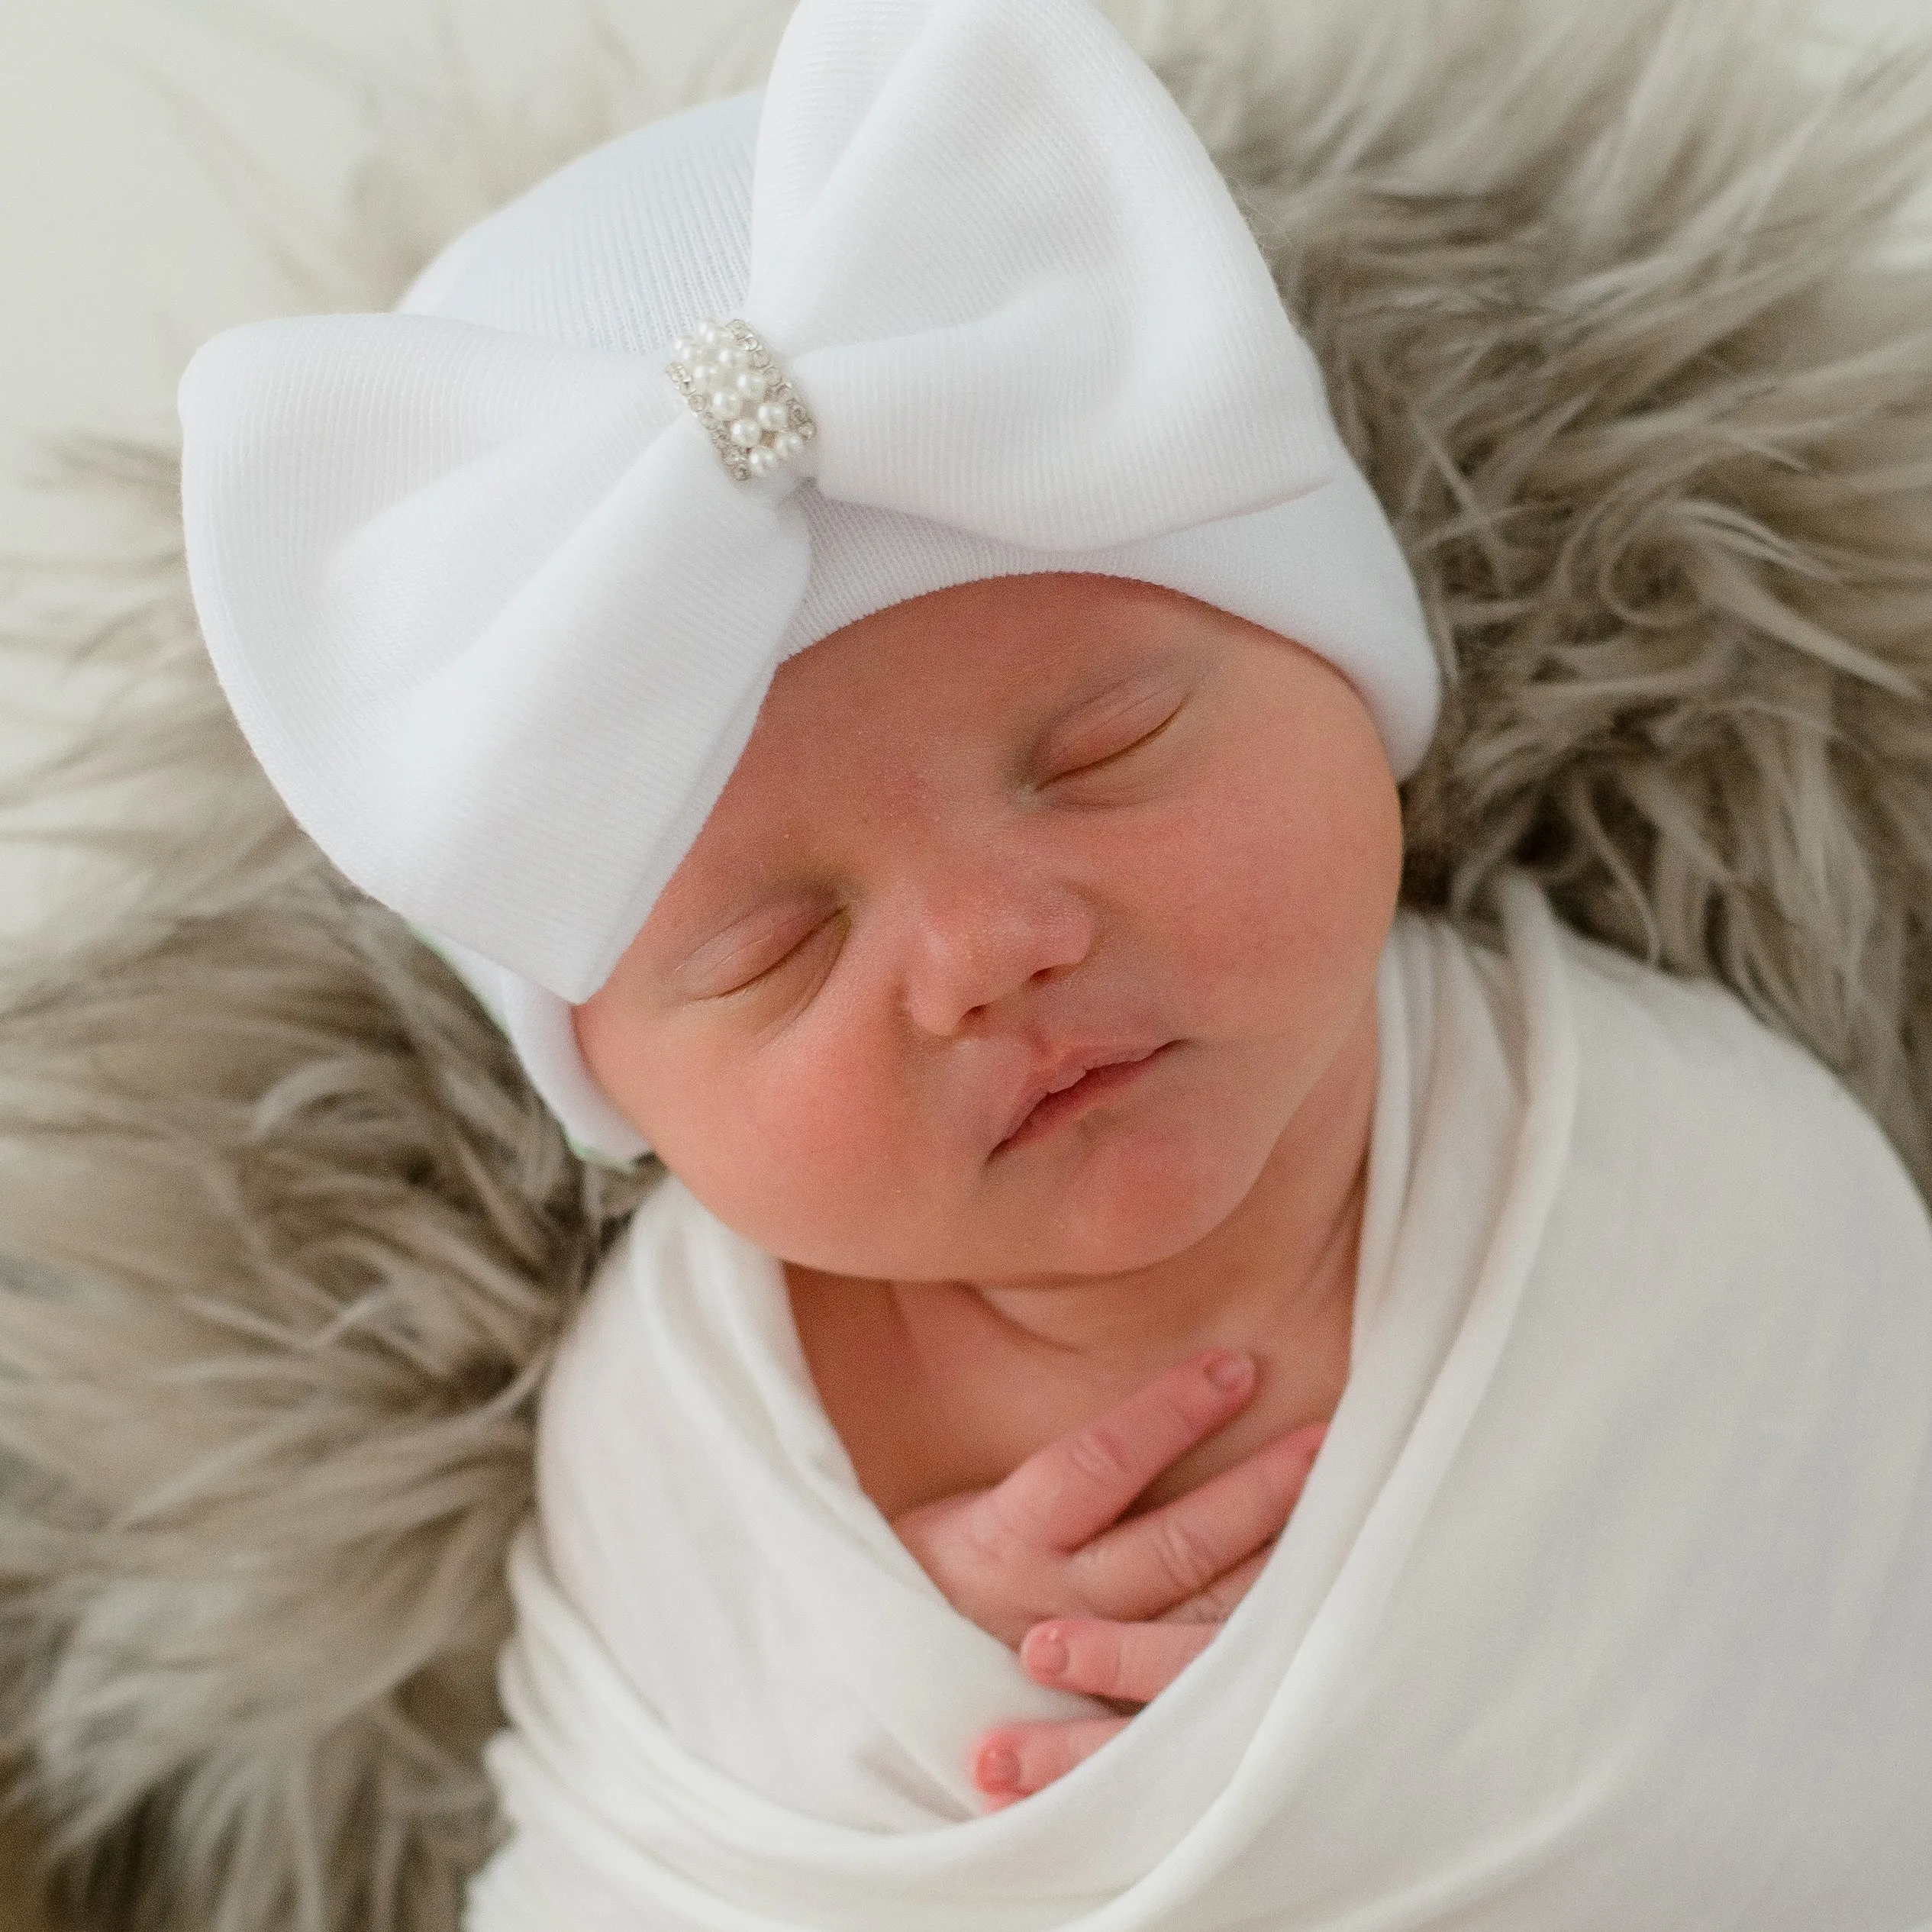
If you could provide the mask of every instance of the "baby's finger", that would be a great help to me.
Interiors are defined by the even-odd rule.
[[[1119,1718],[1027,1723],[1004,1726],[985,1735],[976,1747],[971,1768],[974,1784],[994,1808],[1042,1789],[1088,1757],[1126,1727],[1130,1719]]]
[[[1035,1625],[1027,1634],[1019,1652],[1023,1665],[1037,1682],[1101,1698],[1143,1705],[1165,1690],[1219,1632],[1220,1624],[1121,1623],[1085,1618],[1057,1620]]]
[[[1280,1531],[1298,1501],[1326,1428],[1313,1424],[1276,1439],[1242,1462],[1174,1501],[1113,1530],[1073,1556],[1069,1576],[1080,1601],[1092,1613],[1114,1621],[1153,1621],[1172,1606],[1197,1595]]]
[[[1070,1553],[1112,1524],[1150,1482],[1182,1454],[1227,1423],[1245,1405],[1253,1389],[1253,1366],[1250,1357],[1218,1349],[1194,1359],[1163,1375],[1092,1423],[1047,1445],[985,1495],[983,1505],[1001,1532],[1024,1547]]]
[[[1224,1621],[1250,1588],[1272,1554],[1276,1539],[1272,1539],[1260,1551],[1218,1578],[1202,1592],[1162,1613],[1157,1621],[1182,1624],[1217,1624]]]

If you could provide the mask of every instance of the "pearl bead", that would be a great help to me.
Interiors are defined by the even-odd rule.
[[[670,374],[718,444],[732,473],[740,479],[766,476],[799,455],[815,426],[761,339],[742,318],[724,321],[710,316],[685,329],[675,340]]]

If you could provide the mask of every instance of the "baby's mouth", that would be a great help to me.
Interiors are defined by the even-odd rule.
[[[1053,1074],[1035,1081],[1022,1095],[1008,1130],[993,1150],[997,1154],[1046,1135],[1098,1101],[1124,1090],[1179,1042],[1169,1040],[1149,1050],[1125,1050],[1089,1060],[1085,1056]]]

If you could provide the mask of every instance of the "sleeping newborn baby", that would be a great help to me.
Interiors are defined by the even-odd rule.
[[[785,1262],[789,1305],[814,1382],[864,1489],[961,1609],[1024,1652],[1036,1676],[1143,1698],[1201,1643],[1201,1626],[1043,1623],[1048,1612],[1163,1611],[1219,1584],[1279,1527],[1344,1381],[1376,1053],[1373,982],[1395,902],[1401,842],[1396,787],[1367,708],[1331,666],[1272,633],[1166,590],[1101,576],[1024,576],[943,589],[860,621],[782,667],[730,783],[635,941],[576,1019],[586,1065],[689,1190],[724,1222]],[[1092,1722],[1010,1734],[980,1759],[985,1788],[1026,1791],[1112,1726]],[[1078,1550],[1131,1502],[1193,1491],[1192,1498]]]
[[[1427,749],[1440,693],[1416,587],[1240,212],[1179,111],[1086,0],[801,0],[764,90],[675,117],[584,157],[457,240],[389,314],[256,323],[205,345],[182,385],[187,553],[202,627],[237,721],[294,814],[335,863],[447,957],[502,1024],[532,1081],[586,1155],[665,1166],[573,1319],[541,1395],[534,1516],[517,1538],[492,1775],[508,1830],[469,1895],[469,1932],[1911,1932],[1932,1922],[1932,1227],[1882,1136],[1827,1072],[1716,988],[1682,984],[1566,932],[1526,876],[1503,876],[1492,931],[1399,910],[1401,781]]]

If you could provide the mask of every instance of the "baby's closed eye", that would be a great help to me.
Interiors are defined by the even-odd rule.
[[[691,953],[675,976],[678,991],[692,999],[721,998],[744,992],[814,960],[822,964],[843,931],[844,920],[837,908],[821,901],[805,905],[792,904],[760,911]]]
[[[1044,785],[1121,755],[1166,727],[1189,698],[1189,681],[1164,671],[1155,676],[1133,677],[1060,721],[1045,736],[1033,757],[1037,782]]]
[[[1154,686],[1137,685],[1073,721],[1070,728],[1056,732],[1042,752],[1034,784],[1066,802],[1089,802],[1089,795],[1139,765],[1140,754],[1172,740],[1172,729],[1187,709],[1190,692],[1172,680],[1163,679]]]

